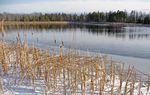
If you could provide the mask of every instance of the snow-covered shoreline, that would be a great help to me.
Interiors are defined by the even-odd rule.
[[[13,45],[5,45],[4,43],[0,43],[0,56],[1,60],[0,61],[1,67],[0,72],[1,70],[0,77],[0,94],[3,95],[75,95],[73,94],[80,95],[100,95],[98,94],[107,95],[116,95],[120,94],[127,95],[131,95],[129,94],[136,95],[140,94],[143,95],[150,95],[150,87],[149,89],[150,84],[148,79],[143,81],[142,79],[142,75],[138,76],[137,74],[141,72],[136,72],[133,66],[126,70],[120,65],[115,65],[119,63],[115,61],[109,59],[102,54],[94,54],[94,56],[89,52],[85,52],[73,50],[63,50],[61,47],[58,54],[50,53],[46,50],[42,50],[38,48],[34,47],[29,49],[25,41],[21,46],[21,42],[19,42]]]

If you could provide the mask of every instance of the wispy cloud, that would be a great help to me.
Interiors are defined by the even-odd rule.
[[[147,0],[41,0],[43,1],[37,0],[32,0],[28,1],[28,0],[26,2],[12,3],[4,3],[6,4],[1,3],[0,6],[0,12],[5,12],[3,11],[10,12],[29,12],[59,12],[76,13],[84,12],[97,11],[101,11],[118,10],[150,10],[150,6],[149,8],[150,2]]]

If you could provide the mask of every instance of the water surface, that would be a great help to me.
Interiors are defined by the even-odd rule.
[[[5,26],[3,32],[0,32],[0,40],[3,37],[4,40],[9,41],[15,41],[18,34],[18,32],[21,36],[21,40],[22,39],[24,38],[23,34],[27,34],[27,38],[28,42],[30,45],[34,43],[43,48],[47,48],[58,47],[61,43],[63,40],[66,49],[67,48],[73,48],[81,50],[87,50],[91,52],[98,52],[120,56],[130,57],[143,59],[150,60],[150,27],[138,26],[131,27],[129,26],[106,26],[86,25],[72,25],[70,24],[66,25],[59,24],[55,25],[30,25],[10,26]],[[144,64],[144,61],[143,63],[140,64]]]

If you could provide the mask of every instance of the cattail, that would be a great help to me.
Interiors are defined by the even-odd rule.
[[[131,84],[130,91],[130,95],[133,95],[135,87],[136,74],[134,71],[132,83],[129,84]]]
[[[119,89],[118,91],[119,95],[121,95],[122,84],[123,80],[124,70],[124,65],[123,63],[120,71],[119,74],[120,83],[118,84],[120,84]]]
[[[108,60],[107,57],[101,56],[103,55],[96,56],[92,56],[87,52],[84,54],[80,54],[74,50],[63,51],[63,48],[61,48],[57,54],[55,50],[53,51],[43,49],[43,50],[33,45],[33,47],[29,48],[27,40],[27,36],[25,35],[23,43],[20,38],[20,34],[18,32],[17,42],[12,44],[7,45],[3,42],[4,41],[0,42],[0,64],[2,69],[1,70],[1,75],[2,77],[4,73],[13,75],[13,77],[17,76],[18,79],[14,78],[14,85],[19,85],[28,79],[27,84],[36,86],[36,80],[40,79],[43,80],[43,86],[41,85],[43,88],[43,94],[47,95],[51,93],[56,94],[61,93],[59,94],[70,95],[76,95],[80,94],[84,95],[89,94],[94,95],[98,90],[100,95],[107,94],[113,95],[115,93],[122,94],[123,89],[122,91],[123,86],[122,83],[125,82],[124,93],[125,95],[129,94],[131,95],[133,94],[135,89],[136,89],[135,85],[137,80],[137,72],[133,70],[135,69],[129,67],[128,70],[127,74],[125,74],[126,70],[124,69],[124,65],[121,67],[116,64],[117,62],[112,60]],[[119,78],[119,83],[118,87],[114,87],[116,86],[116,80],[118,76]],[[141,93],[142,95],[141,86],[141,82],[140,80],[139,87],[139,94]],[[147,95],[149,94],[149,87],[150,83],[146,83],[148,84],[147,91]],[[64,46],[64,42],[62,42],[61,45],[62,47]],[[14,58],[13,63],[11,56]],[[106,89],[108,88],[109,90]]]
[[[128,86],[127,88],[129,80],[132,74],[132,73],[134,66],[131,70],[130,68],[131,67],[129,67],[127,75],[126,82],[125,86],[124,93],[126,95],[128,91],[127,92],[128,88]]]
[[[148,95],[150,90],[150,81],[148,76],[148,80],[147,91],[146,95]]]

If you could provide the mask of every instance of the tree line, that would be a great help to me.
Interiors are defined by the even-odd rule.
[[[100,12],[94,12],[78,14],[74,14],[58,13],[43,13],[45,14],[40,13],[24,14],[16,14],[4,13],[0,13],[0,20],[4,19],[6,21],[62,21],[79,22],[98,22],[96,23],[105,22],[114,22],[131,23],[135,23],[150,24],[150,14],[142,12],[133,11],[129,12],[125,11],[121,11],[117,10],[119,11]]]

